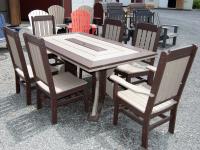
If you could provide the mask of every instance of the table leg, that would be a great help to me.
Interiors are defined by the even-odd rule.
[[[98,121],[104,101],[106,92],[106,70],[101,71],[95,72],[95,77],[93,77],[93,84],[95,84],[94,89],[92,90],[94,93],[94,100],[92,108],[92,112],[89,114],[88,119],[90,121]]]

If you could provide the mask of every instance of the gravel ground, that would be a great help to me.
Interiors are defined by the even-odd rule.
[[[140,147],[141,139],[141,127],[135,122],[131,120],[122,114],[120,116],[118,126],[112,126],[113,101],[107,96],[100,120],[96,123],[86,121],[87,115],[84,111],[82,102],[70,105],[66,107],[59,108],[58,113],[58,124],[53,126],[51,125],[50,118],[50,109],[48,104],[42,109],[38,111],[35,105],[35,90],[33,96],[33,105],[27,107],[25,101],[23,87],[21,94],[15,94],[14,74],[10,58],[7,50],[0,50],[0,150],[37,150],[56,150],[74,150],[81,149],[86,150],[91,149],[104,149],[109,150],[116,149],[123,150],[134,149],[132,150],[143,149]],[[198,52],[185,88],[183,93],[181,102],[179,106],[175,133],[174,135],[167,133],[168,125],[167,123],[151,131],[149,138],[149,149],[158,150],[196,150],[200,149],[200,108],[199,98],[200,94],[200,73],[199,69],[200,63],[200,52]],[[187,45],[193,43],[200,43],[200,36],[199,32],[200,22],[200,11],[179,11],[157,10],[160,15],[162,24],[176,24],[180,26],[179,35],[176,47]],[[169,45],[166,49],[159,49],[159,51],[163,51],[174,48]]]

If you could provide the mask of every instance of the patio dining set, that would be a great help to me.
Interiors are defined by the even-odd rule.
[[[155,17],[155,12],[146,8],[133,10],[125,12],[120,3],[107,3],[105,7],[99,3],[95,3],[94,9],[88,6],[82,6],[71,13],[71,17],[64,18],[65,9],[60,6],[55,5],[50,7],[47,12],[40,10],[35,10],[29,13],[30,25],[28,28],[32,33],[24,33],[23,37],[30,62],[28,65],[25,59],[24,52],[22,47],[18,31],[11,27],[4,25],[3,29],[5,38],[14,68],[16,87],[16,93],[20,93],[20,89],[24,84],[27,105],[32,105],[32,88],[36,86],[37,96],[37,109],[42,109],[43,103],[46,98],[50,101],[51,117],[52,124],[56,124],[58,107],[66,105],[70,103],[83,100],[84,104],[84,109],[89,115],[85,117],[90,121],[94,121],[98,122],[103,106],[106,93],[113,99],[114,108],[113,113],[113,125],[117,125],[119,112],[123,113],[137,122],[142,126],[142,147],[148,148],[148,137],[151,130],[169,121],[169,132],[174,133],[178,105],[198,48],[195,44],[160,53],[158,64],[156,65],[155,60],[158,55],[157,51],[160,41],[163,41],[162,47],[165,47],[167,39],[173,38],[173,44],[176,44],[178,27],[173,25],[173,33],[169,33],[166,25],[156,25],[154,21]],[[92,91],[88,87],[89,82],[83,77],[85,73],[89,74],[92,81],[91,85]],[[59,71],[58,66],[64,66],[64,71]],[[132,38],[132,44],[128,46],[127,42]],[[102,26],[102,33],[100,35],[99,26]],[[58,34],[59,32],[65,30],[67,33]],[[65,24],[66,19],[71,23]]]

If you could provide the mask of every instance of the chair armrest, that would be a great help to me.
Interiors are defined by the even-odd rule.
[[[157,71],[157,67],[152,66],[148,65],[150,66],[146,66],[146,68],[155,73]]]
[[[153,96],[155,95],[149,92],[151,91],[143,87],[134,85],[126,81],[120,77],[115,75],[111,75],[109,78],[109,79],[118,84],[134,92],[143,94],[147,95],[151,97],[155,97]]]
[[[177,25],[171,25],[165,24],[160,26],[164,27],[162,26],[171,27],[180,27]]]

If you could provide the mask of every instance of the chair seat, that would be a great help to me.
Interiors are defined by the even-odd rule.
[[[59,94],[75,88],[78,88],[79,87],[87,84],[87,82],[81,79],[80,79],[68,72],[66,72],[56,75],[53,76],[53,80],[55,88],[56,94]],[[48,93],[49,93],[49,87],[44,83],[42,81],[38,81],[37,83],[42,89]]]
[[[91,32],[93,35],[95,33],[97,29],[97,25],[93,24],[90,24],[90,27],[92,31]],[[70,23],[70,24],[66,26],[70,33],[71,31],[72,33],[72,23]]]
[[[172,33],[167,33],[167,36],[170,38],[177,37],[177,33],[174,33],[170,32]]]
[[[27,65],[28,75],[29,73],[29,78],[32,79],[34,78],[33,72],[31,66],[32,65]],[[19,68],[16,68],[16,72],[18,73],[20,77],[25,78],[23,71]],[[56,69],[56,68],[51,66],[51,72],[54,73],[59,71]]]
[[[135,62],[131,64],[126,64],[118,66],[116,69],[117,70],[118,70],[125,73],[130,74],[138,73],[142,72],[146,72],[149,70],[147,68],[148,64],[141,62],[136,62],[138,63]]]
[[[130,90],[123,90],[125,91],[120,91],[118,92],[118,96],[124,101],[131,105],[131,106],[135,108],[142,113],[145,113],[146,108],[149,96],[144,94],[134,92]],[[153,107],[152,114],[154,114],[161,111],[166,109],[172,106],[177,103],[176,101],[172,99],[157,105]],[[149,90],[145,88],[144,88],[144,90]]]

